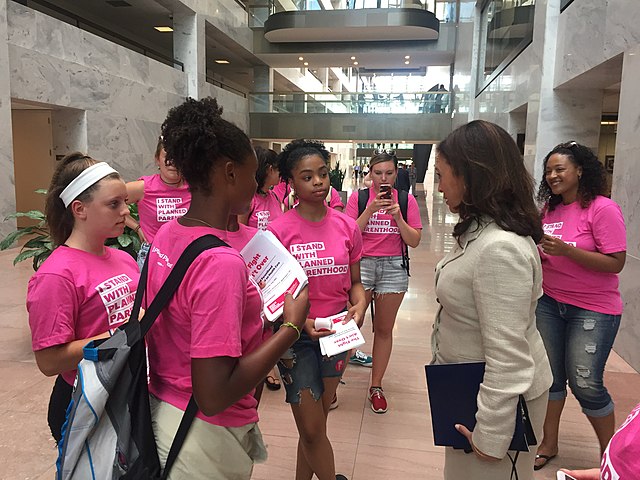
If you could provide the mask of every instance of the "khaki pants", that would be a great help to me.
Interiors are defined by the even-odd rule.
[[[195,418],[184,443],[168,477],[171,480],[202,480],[207,479],[250,480],[254,464],[266,461],[267,454],[257,422],[241,427],[223,427],[207,423],[199,418]],[[161,464],[165,464],[170,447],[183,415],[183,411],[151,395],[150,400],[154,431]]]
[[[490,462],[479,459],[474,453],[467,454],[462,451],[447,447],[445,453],[444,480],[510,480],[512,465],[507,455],[499,462]],[[541,442],[543,435],[543,426],[547,408],[548,392],[534,399],[527,401],[527,407],[537,441]],[[519,480],[533,480],[533,466],[538,446],[530,446],[530,452],[520,452],[516,465]],[[508,452],[513,457],[515,456],[515,452]]]

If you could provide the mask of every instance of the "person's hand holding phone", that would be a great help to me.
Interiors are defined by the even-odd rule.
[[[369,210],[369,214],[371,215],[380,210],[385,210],[393,204],[392,196],[392,192],[390,184],[381,184],[379,193],[377,194],[375,198],[367,207]]]

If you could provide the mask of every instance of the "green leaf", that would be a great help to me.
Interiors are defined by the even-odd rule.
[[[34,192],[38,194],[46,195],[48,192],[48,190],[46,189],[36,189]]]
[[[32,219],[44,221],[45,219],[44,213],[38,210],[30,210],[32,211],[24,212],[17,212],[10,215],[5,218],[5,220],[21,217],[31,218]]]
[[[25,243],[24,248],[40,248],[45,247],[48,242],[50,245],[50,239],[48,236],[44,235],[40,235],[31,239],[27,242]]]
[[[14,266],[18,263],[27,259],[30,258],[34,257],[42,253],[41,249],[37,249],[33,250],[25,250],[21,252],[14,258],[13,263]]]
[[[37,271],[44,261],[49,257],[52,252],[53,251],[49,251],[33,257],[33,267],[34,271]]]
[[[124,235],[124,234],[117,237],[117,240],[120,246],[125,247],[129,246],[132,242],[132,238],[128,235]]]
[[[136,254],[136,257],[141,247],[141,243],[138,236],[137,235],[133,235],[132,237],[131,235],[132,245],[134,250]]]
[[[26,228],[17,230],[8,234],[0,243],[0,250],[4,250],[12,247],[15,242],[23,236],[31,234],[34,227],[28,227]]]

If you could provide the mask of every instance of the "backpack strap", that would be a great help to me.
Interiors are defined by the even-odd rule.
[[[332,191],[333,187],[331,186],[329,186],[328,192],[325,198],[327,205],[330,205],[330,203],[332,195]]]
[[[193,395],[191,395],[190,399],[171,445],[163,471],[161,476],[161,480],[166,480],[186,438],[198,410],[197,404]]]
[[[407,222],[408,214],[408,192],[404,190],[398,190],[398,199],[399,205],[403,219]],[[402,240],[403,250],[403,255],[402,264],[406,271],[408,276],[410,276],[409,269],[409,253],[407,244]]]
[[[366,208],[369,197],[369,189],[364,188],[366,189],[359,189],[358,192],[358,217],[361,216]]]
[[[199,254],[208,249],[223,246],[229,246],[225,242],[212,234],[208,234],[198,238],[188,245],[172,269],[169,275],[151,303],[140,321],[141,327],[141,336],[144,337],[153,324],[156,319],[173,295],[182,281],[188,269],[193,261],[197,258]],[[141,275],[138,287],[139,296],[137,293],[134,303],[134,309],[130,318],[137,318],[144,293],[146,289],[147,273],[149,259],[150,255],[148,255]]]

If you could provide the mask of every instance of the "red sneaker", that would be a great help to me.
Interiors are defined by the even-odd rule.
[[[387,412],[387,402],[385,396],[381,387],[371,387],[369,391],[369,395],[368,397],[371,403],[371,408],[373,412],[381,414]]]

